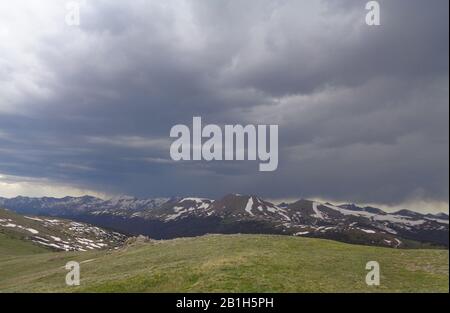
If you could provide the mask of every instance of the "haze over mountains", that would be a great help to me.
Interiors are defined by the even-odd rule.
[[[449,237],[448,228],[449,218],[447,214],[423,214],[407,210],[403,210],[393,213],[387,213],[380,209],[372,207],[360,207],[354,204],[336,205],[303,199],[292,203],[275,204],[252,195],[229,194],[218,200],[191,197],[138,199],[130,197],[122,197],[108,200],[104,200],[90,196],[57,198],[44,197],[40,198],[18,197],[10,199],[0,197],[0,207],[12,210],[18,213],[44,216],[63,217],[113,229],[131,235],[146,235],[156,239],[166,239],[180,237],[203,235],[209,233],[257,233],[326,238],[345,242],[392,247],[414,247],[428,244],[448,247]]]

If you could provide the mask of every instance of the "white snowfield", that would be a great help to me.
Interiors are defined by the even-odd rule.
[[[181,216],[189,211],[189,209],[185,209],[182,207],[175,207],[174,209],[176,213],[177,214],[172,214],[167,216],[165,220],[168,221],[174,220]]]
[[[212,202],[210,203],[206,202],[202,202],[198,207],[197,209],[200,210],[204,210],[208,208],[209,208],[212,203]]]
[[[18,229],[25,230],[30,233],[34,234],[38,234],[40,232],[36,230],[35,229],[26,227],[21,225],[18,225],[14,223],[10,223],[11,219],[6,220],[2,219],[0,221],[0,226],[6,227],[9,228],[16,228]]]
[[[31,220],[40,221],[44,221],[41,219],[36,217],[24,216],[26,218]]]
[[[202,198],[188,197],[186,198],[182,198],[184,199],[180,200],[180,204],[182,202],[188,201],[192,201],[198,203],[196,204],[201,204],[208,201],[212,201],[213,200]]]
[[[316,213],[319,212],[317,206],[320,205],[339,212],[344,215],[349,215],[365,217],[374,221],[385,221],[399,224],[403,224],[412,226],[421,225],[427,221],[424,219],[415,219],[408,217],[399,215],[391,214],[377,214],[369,212],[363,211],[355,211],[335,206],[328,204],[319,204],[315,202],[313,204],[313,209]],[[324,217],[320,214],[321,218]]]
[[[300,232],[294,233],[294,236],[300,236],[305,235],[311,233],[308,231],[303,231],[305,232]]]
[[[206,215],[210,215],[206,211],[211,205],[214,201],[209,199],[201,198],[195,198],[192,197],[188,198],[184,198],[178,201],[177,205],[173,207],[174,214],[167,215],[164,219],[166,222],[175,220],[179,218],[184,218],[195,212],[206,213]],[[186,208],[186,202],[194,202],[194,204]]]
[[[320,219],[324,219],[323,215],[322,214],[318,208],[319,205],[323,205],[317,202],[313,202],[312,205],[313,210],[315,214],[313,215],[316,217]]]
[[[366,233],[373,234],[377,233],[375,232],[377,231],[364,229],[362,228],[357,228],[360,230]]]
[[[245,208],[245,211],[251,215],[251,216],[255,216],[254,215],[252,211],[253,203],[253,199],[251,196],[248,200],[247,204]]]
[[[286,214],[286,210],[283,209],[277,206],[272,207],[276,209],[276,213],[283,217],[285,220],[290,221],[291,221],[291,218]]]
[[[261,215],[268,216],[267,212],[280,215],[284,220],[290,221],[292,219],[286,214],[286,210],[283,209],[277,206],[267,202],[255,197],[249,197],[249,198],[245,207],[244,210],[248,215],[252,216],[252,217],[256,215],[253,209],[255,207],[258,213],[259,210],[259,215]]]

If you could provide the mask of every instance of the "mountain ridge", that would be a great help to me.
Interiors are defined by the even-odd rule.
[[[40,197],[19,196],[13,197],[0,197],[0,206],[7,201],[13,201],[26,200],[31,201],[36,200],[59,201],[77,200],[79,199],[90,200],[94,202],[106,202],[104,203],[124,202],[128,201],[133,202],[143,203],[147,201],[162,200],[168,201],[169,200],[177,200],[188,198],[206,199],[216,201],[212,198],[189,196],[184,197],[182,196],[160,197],[146,197],[144,198],[124,195],[107,198],[102,198],[86,194],[82,196],[75,196],[53,197],[46,196]],[[431,216],[449,218],[449,214],[442,211],[437,213],[425,212],[424,213],[410,209],[401,209],[396,211],[388,212],[372,206],[361,206],[355,203],[342,203],[337,206],[344,207],[362,209],[369,211],[370,210],[378,210],[389,214],[400,214],[403,212],[410,212],[414,214],[430,215]],[[277,205],[281,207],[293,202],[282,201]],[[224,196],[234,195],[237,196],[242,196],[243,194],[230,193]],[[249,195],[243,195],[246,196],[253,196],[261,198],[261,197],[255,194]],[[313,201],[305,198],[300,198],[296,201],[304,200]],[[329,202],[325,202],[325,204],[332,204]],[[269,202],[268,200],[264,200]]]
[[[105,200],[89,196],[56,198],[45,197],[41,198],[18,197],[10,199],[0,198],[0,206],[24,214],[30,214],[63,217],[81,221],[135,235],[144,234],[156,239],[167,239],[179,237],[195,236],[211,233],[262,233],[323,238],[352,243],[393,247],[408,247],[417,242],[448,247],[448,217],[445,213],[427,214],[406,210],[389,213],[374,207],[363,207],[353,204],[334,205],[328,202],[324,203],[312,200],[302,199],[294,202],[277,205],[254,195],[229,194],[217,200],[194,197],[183,197],[138,199],[133,197],[121,197]]]

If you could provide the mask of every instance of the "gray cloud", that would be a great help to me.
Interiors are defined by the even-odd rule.
[[[81,9],[81,26],[73,28],[64,24],[64,3],[49,1],[27,9],[24,1],[8,2],[8,10],[0,10],[0,29],[6,29],[0,44],[0,173],[17,177],[35,177],[107,193],[125,193],[139,196],[193,194],[215,197],[228,192],[255,193],[272,198],[319,197],[347,201],[396,204],[413,199],[448,202],[449,93],[448,88],[448,1],[381,1],[382,26],[373,28],[364,24],[365,1],[187,1],[135,1],[128,3],[97,0],[84,3]],[[254,162],[213,163],[195,162],[174,163],[169,161],[169,129],[177,123],[190,124],[194,115],[200,115],[206,123],[276,123],[280,125],[280,167],[275,173],[259,173]]]

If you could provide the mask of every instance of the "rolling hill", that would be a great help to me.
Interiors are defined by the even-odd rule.
[[[449,250],[394,249],[354,245],[321,239],[268,235],[216,235],[160,241],[138,239],[130,240],[119,250],[94,250],[83,252],[51,252],[23,240],[0,234],[0,292],[7,292],[449,292]],[[65,286],[65,264],[69,261],[79,261],[81,268],[81,286]],[[368,261],[379,261],[381,272],[381,286],[367,286],[365,282],[365,266]]]

